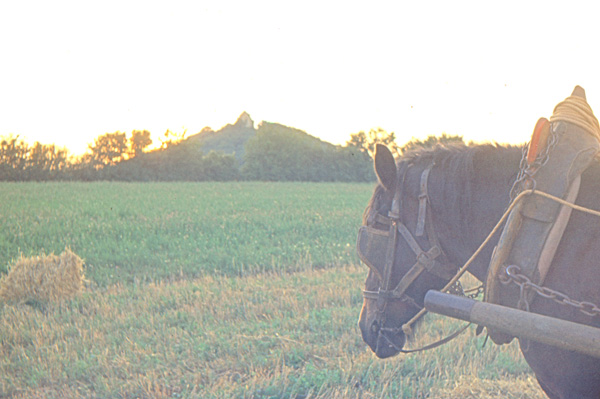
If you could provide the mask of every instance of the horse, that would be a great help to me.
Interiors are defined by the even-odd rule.
[[[363,215],[363,226],[359,235],[359,256],[369,268],[364,290],[364,299],[359,320],[359,327],[364,341],[379,358],[387,358],[403,352],[407,338],[402,326],[414,317],[424,306],[424,297],[428,290],[440,290],[477,249],[501,217],[510,203],[510,193],[519,172],[523,147],[481,144],[468,146],[438,146],[404,155],[396,161],[388,148],[378,144],[374,157],[374,167],[378,183]],[[600,304],[600,269],[596,266],[600,255],[600,224],[593,216],[573,210],[544,282],[544,286],[559,291],[576,300]],[[552,399],[577,398],[600,398],[600,359],[528,340],[520,342],[521,351],[546,395]],[[587,315],[570,306],[561,305],[538,296],[530,304],[529,311],[600,328],[600,317]],[[594,163],[581,174],[581,185],[575,204],[596,210],[600,210],[600,164]],[[499,238],[498,233],[469,267],[469,272],[480,281],[485,282],[493,249]],[[360,233],[384,238],[369,244],[370,248],[361,247]],[[568,122],[557,122],[566,131],[581,128]]]

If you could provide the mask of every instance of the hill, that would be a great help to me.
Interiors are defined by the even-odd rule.
[[[249,139],[245,147],[244,163],[240,169],[245,179],[254,180],[281,181],[372,181],[374,177],[372,170],[372,162],[369,155],[352,146],[342,147],[323,141],[300,130],[275,123],[263,122],[259,126],[256,136]]]
[[[211,151],[234,155],[237,162],[241,164],[243,162],[244,146],[249,139],[255,136],[257,131],[254,126],[254,122],[247,112],[243,112],[234,124],[228,124],[219,130],[214,132],[211,128],[205,128],[200,132],[189,137],[186,141],[191,145],[200,148],[205,155]]]
[[[256,136],[263,136],[267,131],[270,141],[277,137],[282,144],[289,144],[290,140],[298,145],[311,147],[326,151],[334,151],[337,146],[324,141],[301,130],[276,123],[261,121],[256,129],[253,120],[247,112],[243,112],[234,124],[228,124],[217,131],[212,130],[209,126],[205,128],[200,132],[190,136],[180,144],[182,144],[187,147],[199,149],[205,155],[212,151],[234,156],[240,166],[245,162],[246,144],[260,138]]]
[[[217,131],[208,128],[179,142],[170,142],[166,147],[142,154],[98,170],[83,170],[88,174],[79,178],[86,180],[102,179],[109,180],[144,181],[215,181],[246,180],[281,181],[373,181],[372,161],[368,154],[353,146],[337,146],[310,135],[303,131],[280,124],[262,121],[256,129],[254,123],[247,113],[243,112],[234,125],[229,124]]]

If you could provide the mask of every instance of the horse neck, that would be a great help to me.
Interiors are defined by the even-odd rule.
[[[520,148],[513,147],[509,148],[488,146],[482,146],[475,149],[472,158],[472,166],[466,173],[450,175],[445,183],[447,187],[457,190],[453,198],[442,198],[438,206],[452,205],[443,214],[448,220],[441,220],[442,230],[439,235],[441,245],[451,261],[461,267],[472,255],[485,239],[496,224],[506,209],[509,203],[509,192],[517,173],[521,154]],[[482,282],[486,278],[492,251],[498,240],[498,233],[472,264],[469,271]],[[445,189],[446,195],[451,190]]]

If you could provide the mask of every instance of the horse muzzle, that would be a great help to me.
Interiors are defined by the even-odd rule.
[[[381,328],[378,333],[376,341],[376,345],[374,351],[377,357],[383,359],[397,355],[402,349],[406,341],[406,337],[401,329]]]
[[[393,328],[381,327],[377,320],[373,320],[371,323],[359,323],[363,340],[369,346],[376,356],[382,359],[388,358],[397,355],[402,349],[406,341],[406,336],[401,328]]]

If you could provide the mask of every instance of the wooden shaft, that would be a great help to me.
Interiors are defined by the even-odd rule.
[[[600,358],[600,329],[586,325],[497,305],[430,290],[425,297],[425,307],[428,311],[471,322],[499,330],[521,338],[525,338],[563,349],[575,351]]]

